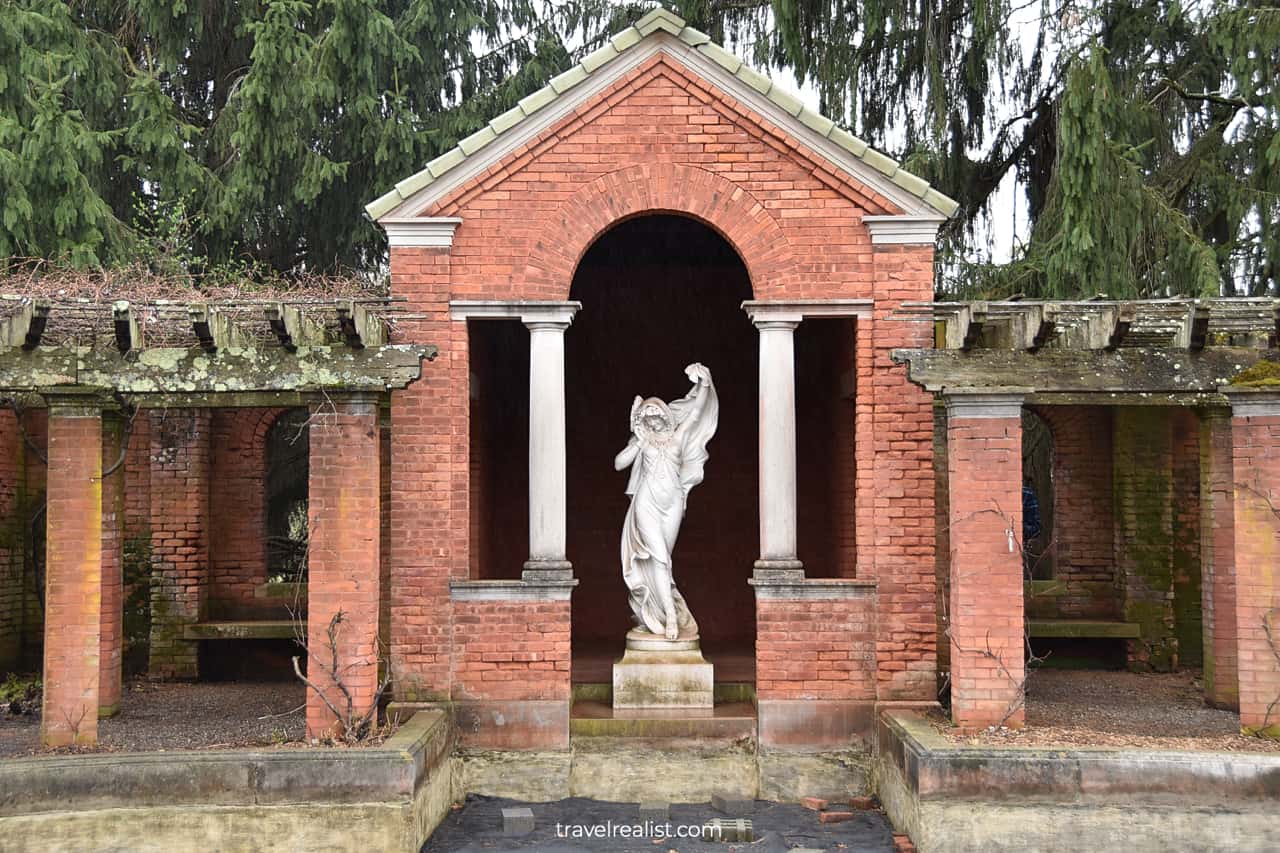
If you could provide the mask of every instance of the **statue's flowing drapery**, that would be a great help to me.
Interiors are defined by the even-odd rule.
[[[630,591],[630,604],[638,626],[660,636],[666,633],[666,606],[668,598],[674,607],[681,637],[696,635],[697,626],[674,582],[671,554],[676,543],[689,491],[701,481],[708,456],[706,446],[716,430],[718,421],[718,399],[708,371],[704,383],[698,381],[686,396],[667,405],[673,429],[661,434],[640,433],[640,437],[633,437],[628,449],[638,444],[626,493],[632,497],[621,536],[621,558],[624,580]]]

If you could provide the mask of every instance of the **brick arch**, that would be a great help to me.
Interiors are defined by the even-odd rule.
[[[620,222],[640,215],[662,213],[688,216],[710,226],[733,247],[746,266],[755,298],[761,298],[765,291],[783,288],[793,273],[792,252],[785,234],[768,210],[744,188],[716,174],[697,167],[670,163],[634,164],[600,176],[577,191],[548,218],[531,251],[524,274],[524,292],[558,293],[567,300],[574,274],[582,257],[601,235]]]

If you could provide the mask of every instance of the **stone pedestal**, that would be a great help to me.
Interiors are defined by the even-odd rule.
[[[618,710],[637,709],[711,709],[713,705],[713,666],[702,657],[698,636],[668,640],[645,631],[631,630],[627,635],[625,655],[613,666],[613,707]]]

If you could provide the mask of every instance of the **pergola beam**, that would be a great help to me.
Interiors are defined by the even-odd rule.
[[[421,360],[435,358],[436,347],[419,345],[389,345],[355,350],[341,345],[308,348],[292,355],[276,347],[253,349],[225,348],[214,357],[202,349],[170,347],[132,350],[127,357],[115,347],[44,347],[29,353],[14,347],[0,349],[0,394],[53,392],[80,389],[126,395],[157,395],[277,392],[381,392],[404,387],[421,376]]]
[[[248,347],[251,341],[250,337],[237,327],[235,323],[224,313],[217,308],[204,304],[190,304],[188,310],[193,330],[201,348],[207,353],[214,354],[223,349],[234,347]]]
[[[317,346],[327,344],[324,325],[311,317],[301,308],[297,306],[277,303],[265,307],[264,312],[269,324],[282,347],[289,352],[295,352],[299,346]]]
[[[383,321],[367,311],[363,305],[350,299],[336,301],[336,307],[339,325],[343,338],[347,345],[354,349],[361,349],[365,347],[383,345],[386,341],[386,329]]]
[[[39,346],[51,313],[51,305],[47,302],[26,301],[22,304],[14,314],[0,323],[0,346],[19,347],[26,351],[33,351]]]
[[[142,345],[137,320],[129,302],[125,300],[119,300],[113,304],[113,322],[116,345],[120,353],[125,354]]]
[[[1263,350],[1237,347],[1209,347],[1199,352],[1168,348],[1121,348],[1113,351],[1046,349],[1033,353],[1016,350],[976,349],[971,351],[919,349],[893,351],[894,361],[909,364],[909,378],[930,391],[941,392],[963,389],[1003,392],[1013,389],[1025,394],[1029,388],[1040,394],[1162,395],[1167,399],[1192,395],[1219,395],[1221,387],[1230,383],[1233,377],[1263,358]]]

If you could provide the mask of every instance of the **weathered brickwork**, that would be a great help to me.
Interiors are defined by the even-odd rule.
[[[1169,412],[1156,407],[1120,407],[1115,411],[1114,456],[1114,492],[1116,520],[1116,565],[1123,588],[1125,620],[1141,625],[1142,639],[1129,642],[1130,667],[1167,671],[1176,665],[1179,652],[1174,620],[1173,559],[1172,539],[1174,504],[1172,429]]]
[[[0,674],[17,669],[20,664],[25,625],[25,596],[24,591],[27,536],[25,520],[24,475],[25,454],[16,413],[8,409],[0,409]]]
[[[654,212],[680,213],[709,224],[732,244],[748,269],[754,298],[875,298],[875,316],[858,328],[854,350],[857,376],[852,448],[856,473],[856,534],[842,533],[841,547],[855,554],[816,574],[855,573],[879,582],[878,693],[882,699],[931,700],[935,694],[934,544],[932,531],[931,396],[907,382],[904,368],[889,359],[894,348],[929,345],[929,329],[887,319],[902,301],[929,299],[933,280],[932,246],[873,247],[859,218],[866,213],[900,213],[891,203],[841,175],[833,166],[798,149],[786,133],[667,56],[654,56],[479,177],[463,184],[421,214],[462,218],[451,250],[393,248],[392,288],[425,317],[401,324],[400,338],[438,344],[442,355],[417,384],[393,395],[392,478],[392,659],[399,699],[442,698],[450,690],[450,642],[455,606],[448,599],[448,578],[466,576],[471,566],[467,326],[448,320],[448,299],[566,300],[578,261],[601,233],[628,216]]]
[[[1178,641],[1178,666],[1201,667],[1203,660],[1202,582],[1201,545],[1200,421],[1195,411],[1186,407],[1170,411],[1173,453],[1172,464],[1171,563],[1174,631]]]
[[[268,430],[285,409],[277,408],[217,409],[211,413],[211,468],[215,473],[210,482],[210,538],[208,594],[210,615],[223,618],[251,618],[259,611],[274,604],[256,596],[256,592],[267,579],[266,514],[266,446]]]
[[[119,710],[122,694],[123,617],[123,550],[124,487],[123,422],[116,414],[106,414],[102,420],[101,537],[101,577],[99,643],[99,716],[111,716]]]
[[[1280,737],[1280,719],[1275,708],[1280,708],[1280,625],[1280,582],[1275,569],[1280,559],[1280,522],[1277,515],[1277,485],[1280,481],[1280,416],[1236,416],[1232,418],[1234,484],[1234,537],[1236,580],[1236,627],[1238,639],[1239,703],[1241,726],[1266,730],[1274,737]]]
[[[936,697],[935,668],[937,637],[934,584],[934,534],[932,529],[934,476],[932,462],[933,396],[907,381],[905,366],[894,365],[890,352],[899,347],[929,347],[932,332],[925,324],[895,322],[889,319],[904,301],[927,299],[933,288],[932,246],[878,246],[875,255],[875,320],[870,366],[859,363],[858,406],[873,405],[874,422],[867,435],[857,432],[857,446],[871,445],[870,471],[859,467],[859,480],[871,481],[874,498],[870,535],[872,547],[867,559],[860,553],[857,561],[859,577],[877,579],[879,609],[877,653],[880,700],[929,701]],[[870,386],[872,400],[867,402],[864,387]]]
[[[959,727],[976,728],[994,725],[1021,726],[1025,719],[1023,688],[1024,674],[1023,568],[1016,530],[1020,522],[1022,453],[1020,417],[958,417],[954,410],[948,417],[948,444],[950,531],[950,648],[952,718]]]
[[[310,426],[307,670],[308,678],[349,721],[362,716],[373,706],[378,683],[378,645],[381,517],[380,510],[381,483],[377,402],[371,398],[325,402],[317,406]],[[307,730],[317,736],[339,722],[315,690],[307,692]],[[350,704],[336,684],[339,679],[350,696]],[[332,662],[336,658],[336,679]]]
[[[391,254],[392,289],[397,295],[405,297],[428,318],[402,321],[399,332],[404,340],[432,342],[441,353],[419,381],[392,395],[391,475],[395,485],[391,498],[391,662],[397,700],[447,699],[450,684],[452,611],[448,583],[450,577],[466,577],[468,567],[467,516],[468,433],[466,324],[448,318],[450,256],[446,250],[395,248]]]
[[[1050,427],[1053,444],[1053,497],[1054,519],[1052,534],[1054,561],[1052,595],[1030,595],[1027,600],[1028,614],[1043,618],[1120,619],[1122,607],[1116,572],[1112,461],[1112,409],[1100,406],[1045,406],[1034,409]]]
[[[570,695],[570,610],[568,601],[460,601],[454,603],[455,651],[454,698],[462,700],[568,700]]]
[[[207,591],[209,510],[210,411],[169,409],[151,413],[151,481],[152,615],[149,673],[154,678],[194,678],[198,673],[198,644],[182,639],[183,627],[202,618]]]
[[[874,596],[828,600],[761,599],[757,601],[756,690],[758,699],[833,699],[874,701],[876,697],[875,621],[876,617]]]
[[[1206,698],[1213,705],[1224,708],[1238,708],[1235,551],[1234,546],[1234,476],[1231,415],[1226,409],[1202,412],[1200,434],[1200,520],[1201,538],[1203,646],[1203,666]]]
[[[95,409],[57,408],[48,420],[48,457],[47,514],[49,529],[57,534],[49,537],[47,550],[42,728],[42,742],[48,747],[96,744],[99,709],[99,682],[102,557],[102,418]]]

